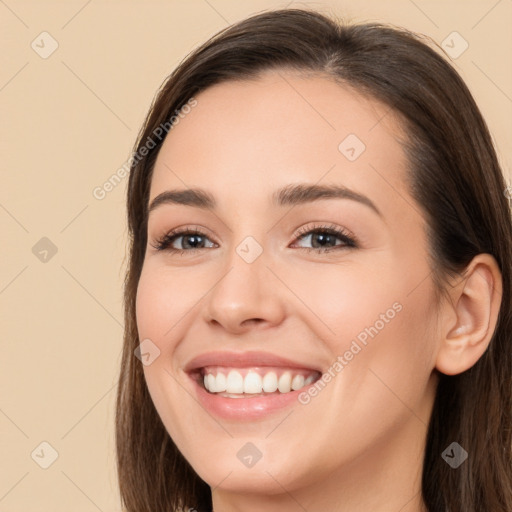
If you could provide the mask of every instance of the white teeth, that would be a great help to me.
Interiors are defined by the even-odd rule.
[[[305,380],[304,385],[305,386],[306,386],[312,383],[314,379],[314,376],[310,376]]]
[[[278,381],[277,376],[275,372],[269,372],[264,376],[263,381],[263,391],[266,392],[275,392],[278,388]]]
[[[218,373],[216,377],[216,384],[214,392],[222,392],[226,391],[227,387],[227,381],[226,376],[222,373]]]
[[[278,388],[281,393],[285,393],[290,392],[291,388],[291,374],[290,372],[286,372],[280,376],[278,383]]]
[[[206,377],[208,377],[207,383],[208,385],[208,389],[210,389],[212,390],[216,388],[216,377],[213,375],[210,374]]]
[[[291,388],[292,390],[296,390],[301,389],[304,385],[305,379],[304,381],[304,376],[300,375],[295,375],[291,383]]]
[[[226,391],[226,379],[225,374],[219,373],[216,377],[214,375],[210,374],[204,376],[204,380],[205,388],[212,392],[212,393],[217,392],[222,392]]]
[[[276,371],[270,371],[262,377],[257,371],[247,370],[245,377],[238,370],[230,370],[226,377],[227,368],[225,372],[217,370],[216,375],[212,373],[206,373],[203,378],[204,386],[210,393],[223,393],[223,396],[234,398],[243,398],[244,394],[258,395],[264,393],[285,393],[298,390],[312,383],[315,379],[316,375],[312,374],[305,378],[304,372],[293,375],[293,371],[285,370],[278,379]]]
[[[246,376],[244,380],[244,393],[256,394],[262,392],[262,379],[260,375],[254,372],[249,372]]]
[[[244,379],[240,373],[234,370],[231,370],[228,375],[227,379],[226,388],[226,393],[244,393]]]

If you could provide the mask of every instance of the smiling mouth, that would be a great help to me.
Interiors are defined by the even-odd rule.
[[[264,366],[243,368],[235,367],[209,366],[198,369],[194,373],[194,377],[197,383],[210,394],[230,398],[246,398],[285,394],[300,390],[316,382],[322,376],[319,371],[313,370],[273,367]]]

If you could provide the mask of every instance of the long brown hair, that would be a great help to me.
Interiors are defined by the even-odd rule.
[[[200,479],[172,441],[151,401],[140,361],[133,354],[139,343],[135,313],[135,299],[146,248],[148,198],[153,166],[164,137],[159,140],[153,136],[192,97],[211,85],[230,80],[255,77],[262,70],[288,68],[328,75],[341,84],[350,85],[387,105],[400,119],[409,137],[403,147],[409,161],[408,180],[409,190],[427,219],[432,278],[440,294],[446,291],[448,278],[461,275],[472,258],[479,253],[491,253],[498,262],[504,285],[496,328],[488,349],[472,368],[456,376],[441,375],[428,431],[422,477],[422,496],[429,512],[512,512],[512,221],[505,183],[488,128],[469,90],[453,67],[431,47],[427,39],[402,29],[375,23],[347,24],[308,9],[284,9],[260,13],[224,29],[187,56],[169,76],[157,94],[135,144],[127,195],[127,210],[130,241],[128,270],[125,281],[125,334],[117,397],[116,432],[118,478],[123,505],[128,512],[168,512],[193,506],[198,512],[209,512],[212,507],[210,487]],[[455,471],[444,461],[440,454],[455,440],[469,453],[469,458]],[[150,137],[157,143],[144,157],[139,156]]]

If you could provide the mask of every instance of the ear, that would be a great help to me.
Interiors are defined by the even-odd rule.
[[[443,319],[440,332],[441,337],[435,365],[440,372],[449,375],[459,374],[472,367],[486,351],[494,333],[501,303],[502,291],[502,275],[496,260],[492,255],[483,253],[477,255],[466,268],[461,280],[450,290],[451,304],[444,304]]]

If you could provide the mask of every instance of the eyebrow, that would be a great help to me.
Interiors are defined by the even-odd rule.
[[[274,192],[272,196],[272,204],[279,207],[288,206],[293,206],[312,202],[323,199],[347,199],[356,201],[371,208],[375,213],[382,217],[383,215],[374,203],[366,196],[343,186],[337,185],[321,185],[302,183],[288,185]],[[204,189],[196,188],[168,190],[161,193],[153,199],[148,209],[148,214],[160,206],[166,204],[179,204],[198,208],[216,210],[217,202],[213,195]]]

